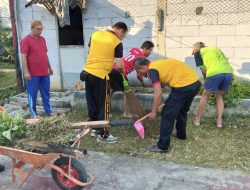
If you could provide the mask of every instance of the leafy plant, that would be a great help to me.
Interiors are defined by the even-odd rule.
[[[9,28],[5,28],[1,26],[1,20],[0,22],[0,61],[9,62],[14,62],[14,58],[13,53],[14,53],[13,49],[12,40],[11,32]]]
[[[13,140],[16,138],[21,138],[24,134],[26,130],[25,123],[21,116],[17,114],[15,117],[10,117],[7,111],[3,111],[5,112],[0,113],[0,145],[9,145],[13,144]]]

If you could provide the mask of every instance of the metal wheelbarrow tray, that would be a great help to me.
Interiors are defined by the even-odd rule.
[[[12,175],[12,184],[16,187],[21,187],[31,174],[33,170],[37,169],[40,170],[45,166],[49,166],[51,168],[51,172],[53,180],[59,188],[66,190],[79,190],[86,186],[91,185],[94,179],[93,175],[88,175],[85,170],[84,166],[76,159],[71,156],[66,156],[61,153],[54,153],[40,154],[22,150],[10,148],[8,147],[0,146],[0,155],[8,156],[8,157],[12,158],[13,162]],[[33,165],[26,173],[22,167],[27,164]],[[21,179],[18,185],[16,179],[18,177]],[[54,163],[51,162],[56,159]],[[77,141],[79,142],[80,137]]]

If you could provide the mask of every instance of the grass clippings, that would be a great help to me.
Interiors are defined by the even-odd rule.
[[[16,143],[15,148],[26,150],[30,150],[30,147],[27,147],[27,142],[32,141],[37,141],[41,142],[45,144],[47,144],[68,145],[70,141],[72,141],[76,139],[76,134],[70,127],[70,123],[63,119],[59,119],[55,121],[53,121],[50,119],[42,119],[36,124],[27,126],[25,134],[25,137],[20,140],[19,139]]]
[[[171,136],[171,145],[172,149],[169,153],[161,154],[153,153],[146,151],[146,147],[156,143],[158,141],[159,133],[159,118],[153,122],[147,121],[143,123],[148,127],[145,131],[145,140],[140,140],[135,131],[132,126],[128,127],[113,127],[111,131],[113,135],[118,137],[119,139],[118,143],[110,145],[105,145],[97,143],[96,138],[93,138],[88,135],[83,138],[81,144],[83,147],[93,151],[99,151],[109,153],[116,153],[145,158],[155,159],[169,161],[177,163],[220,169],[226,169],[250,173],[250,125],[250,118],[224,118],[224,128],[220,129],[215,127],[213,118],[205,118],[200,127],[193,126],[190,117],[187,126],[187,131],[188,137],[185,141],[181,140]],[[87,116],[86,111],[77,109],[71,112],[67,115],[67,119],[75,122],[84,120]]]

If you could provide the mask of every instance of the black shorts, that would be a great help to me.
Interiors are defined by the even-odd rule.
[[[123,78],[119,71],[118,71],[114,69],[113,68],[110,74],[109,75],[110,79],[110,83],[111,89],[114,91],[112,92],[122,91],[123,93],[124,89],[123,82]]]

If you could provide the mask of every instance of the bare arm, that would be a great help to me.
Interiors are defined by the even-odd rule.
[[[158,85],[157,83],[154,87],[154,97],[152,111],[149,116],[149,120],[150,119],[154,120],[156,118],[157,112],[162,100],[162,91],[160,83]]]
[[[24,76],[25,80],[31,80],[31,76],[28,69],[28,67],[27,63],[28,65],[27,60],[27,54],[21,54],[21,58],[24,72]]]
[[[201,69],[202,74],[205,80],[206,76],[206,69],[203,67],[199,68]]]
[[[157,113],[157,112],[162,100],[162,89],[160,84],[158,84],[154,86],[154,98],[152,112]]]
[[[122,58],[115,58],[115,61],[120,72],[123,73],[124,73],[124,67],[123,63]]]
[[[53,71],[51,67],[49,59],[47,54],[48,69],[50,75],[53,75]]]

